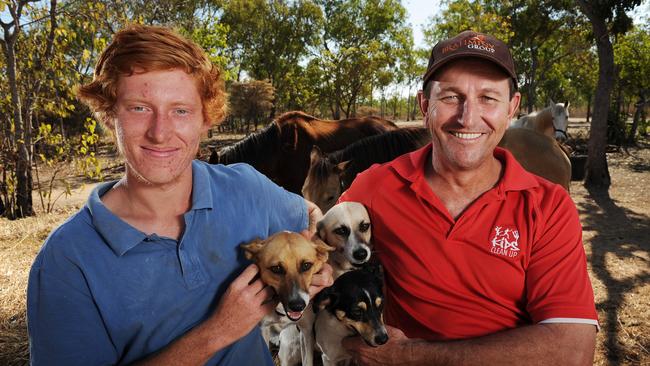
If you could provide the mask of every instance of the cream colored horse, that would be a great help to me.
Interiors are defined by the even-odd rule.
[[[571,163],[567,154],[560,145],[560,143],[553,138],[529,129],[523,128],[511,128],[507,130],[499,144],[499,146],[509,150],[521,165],[527,170],[552,182],[560,184],[569,192],[571,177]]]
[[[553,137],[559,141],[564,141],[568,138],[567,133],[569,114],[568,110],[569,106],[569,103],[556,103],[549,99],[549,103],[547,107],[542,110],[522,117],[512,122],[510,126],[512,128],[526,128],[531,129],[548,136]]]

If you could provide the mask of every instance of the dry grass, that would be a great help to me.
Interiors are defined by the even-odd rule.
[[[647,141],[642,147],[610,154],[608,158],[613,182],[608,195],[588,191],[578,182],[573,182],[571,194],[579,209],[583,226],[583,237],[600,320],[601,330],[597,336],[596,365],[650,365],[650,225],[650,194],[646,193],[650,181],[650,145]],[[88,187],[76,191],[75,195],[66,198],[55,212],[16,221],[0,220],[0,365],[24,365],[28,363],[28,349],[25,314],[25,295],[28,272],[35,255],[49,232],[63,221],[83,204],[88,192]],[[220,137],[209,143],[218,146],[234,141]],[[119,168],[115,165],[110,167],[113,175],[120,173]],[[209,153],[206,148],[202,148],[202,158]],[[78,183],[76,187],[84,188]]]
[[[0,365],[23,365],[28,363],[28,348],[26,324],[26,288],[29,269],[38,250],[50,231],[64,220],[76,210],[72,207],[58,210],[54,213],[32,217],[23,220],[9,221],[5,219],[0,219],[0,338]]]

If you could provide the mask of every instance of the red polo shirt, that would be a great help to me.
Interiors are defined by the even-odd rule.
[[[476,337],[519,326],[544,322],[598,324],[593,293],[588,276],[577,209],[567,193],[562,187],[525,171],[508,151],[498,148],[493,153],[504,165],[503,176],[494,188],[486,192],[468,207],[457,220],[453,219],[441,201],[430,188],[424,176],[424,168],[431,153],[430,145],[382,165],[377,165],[358,175],[351,187],[341,196],[341,201],[357,201],[363,203],[369,211],[376,254],[386,271],[386,301],[385,316],[388,323],[403,330],[407,336],[431,340],[446,340]]]

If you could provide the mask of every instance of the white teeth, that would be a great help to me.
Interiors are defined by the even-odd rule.
[[[477,138],[481,136],[481,133],[467,133],[451,132],[454,136],[459,138],[462,139],[473,139]]]

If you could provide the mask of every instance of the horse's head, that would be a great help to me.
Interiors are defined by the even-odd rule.
[[[332,163],[321,151],[315,144],[310,152],[310,166],[304,183],[302,189],[302,193],[304,198],[315,203],[320,208],[322,212],[326,212],[335,204],[342,192],[342,176],[349,161],[342,162],[337,164]]]
[[[564,141],[568,138],[567,134],[567,130],[569,121],[569,111],[568,113],[569,102],[563,103],[556,103],[551,99],[549,97],[549,107],[551,111],[553,118],[553,125],[555,133],[555,138],[560,141]]]

